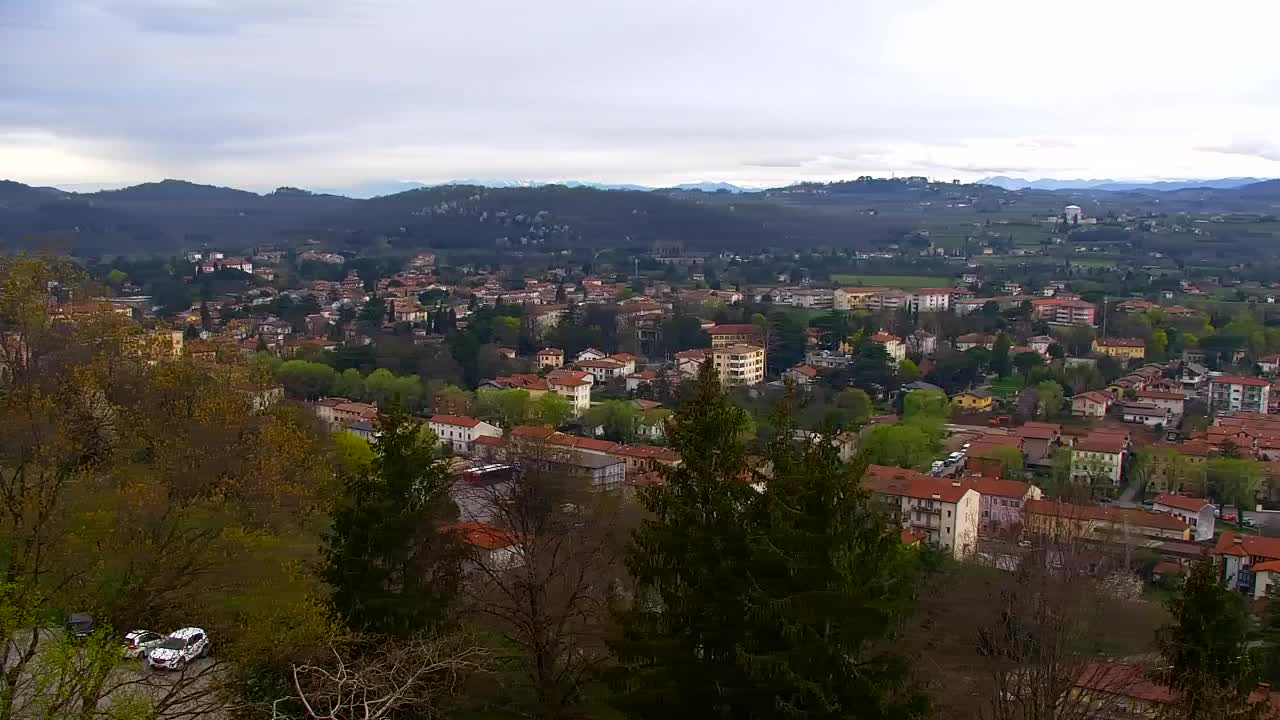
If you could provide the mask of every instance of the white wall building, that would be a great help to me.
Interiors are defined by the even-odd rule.
[[[863,479],[863,485],[877,495],[891,511],[896,512],[904,529],[927,533],[929,542],[941,548],[957,559],[969,557],[975,552],[979,529],[980,497],[979,492],[956,481],[940,479],[910,470],[873,465],[868,467]]]
[[[451,447],[456,453],[470,453],[472,442],[480,436],[502,437],[502,430],[495,426],[472,417],[444,415],[436,415],[429,418],[428,425],[442,443]]]

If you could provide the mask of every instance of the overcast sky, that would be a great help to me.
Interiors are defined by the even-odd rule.
[[[667,184],[717,179],[757,186],[895,173],[969,179],[995,174],[1067,178],[1280,177],[1280,64],[1273,55],[1280,5],[1272,0],[1073,0],[821,0],[542,0],[0,0],[0,176],[36,184],[127,183],[171,177],[258,189],[285,185],[339,187],[364,181],[514,178]]]

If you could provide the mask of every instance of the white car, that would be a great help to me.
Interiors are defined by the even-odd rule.
[[[210,640],[203,629],[192,627],[188,627],[173,632],[160,643],[146,654],[147,663],[150,668],[158,670],[183,670],[190,662],[208,655],[210,650]]]
[[[124,657],[131,659],[140,658],[159,645],[166,638],[162,634],[147,630],[134,630],[125,635]]]

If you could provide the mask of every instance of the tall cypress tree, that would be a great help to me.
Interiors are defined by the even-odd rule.
[[[332,587],[332,605],[353,629],[381,635],[406,637],[443,623],[448,617],[457,594],[462,553],[456,540],[438,530],[457,513],[448,494],[450,481],[447,466],[430,435],[423,435],[422,426],[397,407],[378,415],[378,435],[372,446],[376,454],[370,467],[344,478],[344,490],[331,512],[332,529],[326,540],[323,576]]]
[[[635,603],[617,617],[622,630],[611,646],[620,663],[618,706],[636,718],[668,718],[673,711],[690,718],[744,716],[755,693],[739,664],[739,646],[751,627],[743,601],[748,597],[751,580],[748,573],[749,533],[743,519],[756,494],[742,479],[747,469],[746,449],[741,436],[747,413],[727,400],[714,369],[708,363],[703,366],[688,397],[671,420],[667,431],[670,444],[683,457],[681,465],[664,471],[665,484],[641,492],[641,502],[650,515],[633,536],[625,562],[637,586]]]

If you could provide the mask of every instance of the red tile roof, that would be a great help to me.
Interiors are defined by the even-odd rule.
[[[965,479],[961,484],[973,489],[981,495],[1012,498],[1024,498],[1030,487],[1028,483],[1018,481],[995,478],[975,477]]]
[[[1161,494],[1153,499],[1153,504],[1162,505],[1190,512],[1197,513],[1204,508],[1211,505],[1209,501],[1203,498],[1196,498],[1172,494]]]
[[[550,384],[568,387],[574,387],[592,383],[590,373],[580,371],[566,370],[561,370],[548,375],[546,379]]]
[[[1118,454],[1124,450],[1125,441],[1123,436],[1094,433],[1074,444],[1073,448],[1080,451],[1113,454]]]
[[[1106,337],[1100,337],[1095,339],[1095,344],[1101,347],[1145,347],[1145,341],[1140,338]]]
[[[1166,392],[1151,390],[1142,390],[1137,392],[1137,397],[1143,399],[1176,400],[1180,400],[1185,401],[1186,397],[1183,393]]]
[[[1071,504],[1053,500],[1041,500],[1031,499],[1024,504],[1025,513],[1076,520],[1102,521],[1117,524],[1126,524],[1136,527],[1144,527],[1173,530],[1186,530],[1190,526],[1169,514],[1127,508]]]
[[[1090,391],[1071,397],[1073,401],[1077,399],[1083,399],[1098,403],[1107,404],[1114,402],[1114,398],[1104,393],[1097,391]]]
[[[1269,386],[1270,382],[1264,379],[1238,376],[1224,376],[1226,375],[1210,379],[1213,384],[1224,384],[1237,385],[1256,386],[1260,387]]]
[[[476,547],[488,550],[510,547],[516,543],[515,539],[510,532],[505,530],[481,523],[473,522],[468,522],[441,527],[439,532],[457,536],[463,543]]]
[[[962,484],[957,484],[911,470],[877,465],[869,465],[862,479],[863,485],[873,491],[887,495],[911,497],[918,499],[936,499],[950,503],[957,503],[969,489]]]
[[[903,528],[900,533],[901,542],[906,545],[913,545],[927,540],[928,536],[927,532],[907,528]]]
[[[709,335],[734,335],[759,334],[760,328],[752,324],[727,324],[723,325],[716,325],[707,330]]]
[[[1243,535],[1230,531],[1226,531],[1221,534],[1214,548],[1214,553],[1220,555],[1250,556],[1256,558],[1265,558],[1269,560],[1280,559],[1280,538],[1273,538],[1251,535]]]
[[[557,432],[554,428],[543,426],[522,425],[513,427],[510,433],[513,437],[530,440],[546,440]]]
[[[430,419],[431,423],[473,428],[479,425],[481,421],[475,418],[463,416],[445,415],[433,415]]]

